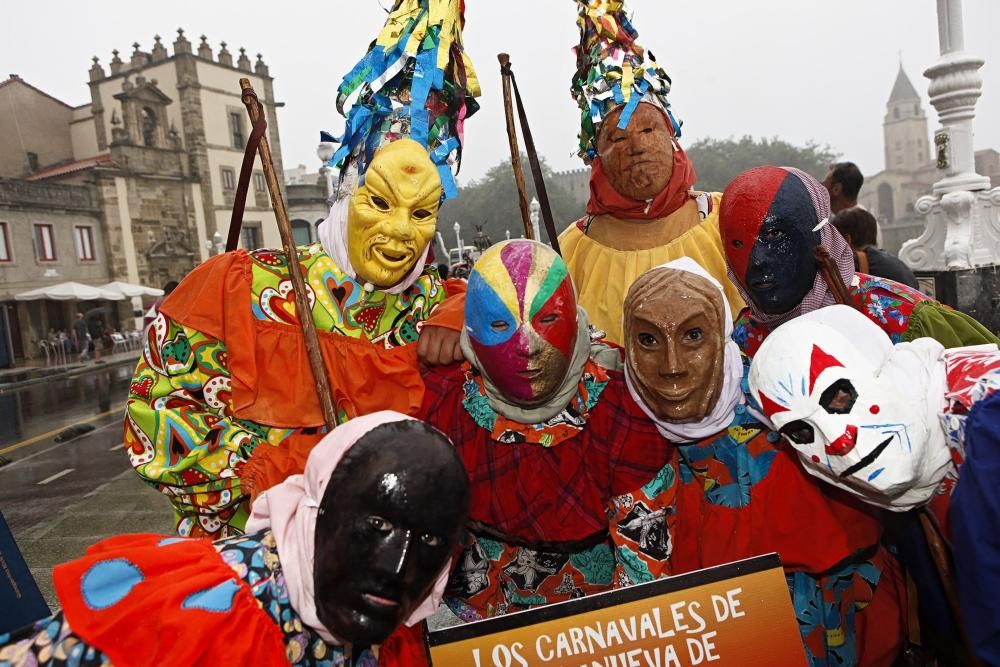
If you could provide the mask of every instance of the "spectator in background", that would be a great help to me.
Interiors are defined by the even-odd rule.
[[[87,327],[83,313],[78,312],[75,317],[72,327],[76,350],[79,354],[79,360],[83,361],[89,358],[89,344]]]
[[[95,361],[99,361],[105,348],[105,332],[106,328],[104,318],[98,314],[91,317],[87,318],[87,326],[91,341],[90,350],[94,357]]]
[[[837,214],[846,209],[858,206],[857,198],[864,181],[864,177],[857,165],[851,162],[840,162],[831,165],[828,173],[822,184],[830,194],[831,212]]]
[[[871,213],[860,207],[853,207],[841,211],[832,217],[832,223],[848,242],[855,254],[855,269],[861,273],[893,280],[915,289],[920,289],[913,271],[896,257],[877,247],[877,221]]]
[[[442,262],[437,265],[439,275],[442,280],[447,280],[449,276],[449,272],[450,268],[447,263]]]

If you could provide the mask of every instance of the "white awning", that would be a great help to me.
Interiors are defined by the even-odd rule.
[[[161,289],[119,281],[115,281],[101,286],[101,289],[117,293],[129,298],[146,296],[155,297],[159,297],[164,295],[164,291]]]
[[[126,298],[123,293],[70,281],[39,288],[14,295],[15,300],[22,301],[28,301],[48,299],[61,301],[72,300],[88,301],[97,300],[121,301]]]

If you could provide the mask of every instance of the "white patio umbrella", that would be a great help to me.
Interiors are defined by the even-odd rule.
[[[129,298],[146,296],[155,297],[159,297],[164,295],[164,291],[161,289],[119,281],[114,281],[101,286],[101,289],[117,293]]]
[[[34,289],[15,295],[15,300],[22,301],[28,301],[48,299],[61,301],[74,300],[88,301],[93,300],[121,301],[126,298],[122,293],[70,281]]]

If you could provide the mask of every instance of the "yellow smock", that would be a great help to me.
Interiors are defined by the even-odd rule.
[[[626,295],[633,282],[647,270],[686,256],[696,261],[723,285],[731,310],[735,314],[743,310],[744,302],[728,278],[718,221],[721,194],[714,192],[712,209],[704,220],[694,225],[680,236],[665,244],[643,249],[617,249],[589,238],[575,222],[558,237],[562,253],[576,286],[579,304],[585,308],[592,324],[607,333],[606,340],[621,345],[623,341],[622,308]],[[647,222],[620,221],[622,238],[621,246],[628,247],[630,229],[638,225],[690,226],[689,217],[698,214],[696,205],[692,199],[680,209],[663,219]]]

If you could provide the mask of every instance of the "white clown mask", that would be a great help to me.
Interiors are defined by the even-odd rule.
[[[887,335],[865,316],[848,306],[823,308],[785,323],[769,335],[754,358],[749,375],[750,391],[774,426],[795,449],[808,472],[832,484],[860,496],[866,502],[900,512],[928,501],[950,467],[950,456],[938,419],[943,400],[944,372],[940,357],[944,347],[929,338],[893,346]]]

